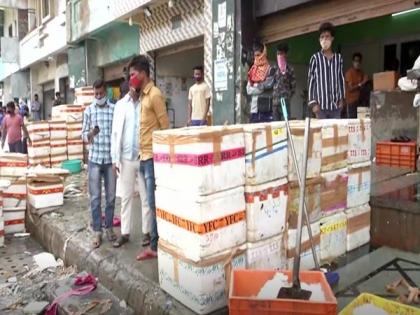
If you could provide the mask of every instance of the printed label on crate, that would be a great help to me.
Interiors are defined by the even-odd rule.
[[[322,234],[329,234],[336,231],[345,228],[347,225],[347,221],[345,220],[341,220],[343,221],[339,221],[332,224],[323,224],[320,226],[320,230]]]

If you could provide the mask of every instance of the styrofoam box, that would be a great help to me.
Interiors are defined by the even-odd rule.
[[[18,208],[3,209],[3,213],[5,225],[4,228],[5,234],[9,234],[25,232],[25,215],[26,207],[20,207]]]
[[[4,217],[2,216],[0,216],[0,247],[3,247],[4,245],[4,233],[5,235],[4,228]]]
[[[68,160],[82,160],[83,162],[84,155],[83,157],[83,153],[76,153],[74,154],[68,153]]]
[[[287,263],[285,245],[285,233],[281,234],[268,239],[256,242],[247,242],[247,268],[250,269],[282,269],[282,270],[287,268]]]
[[[347,120],[343,119],[327,119],[321,120],[322,126],[322,149],[321,172],[325,172],[334,170],[341,169],[347,166],[348,146],[348,125]]]
[[[345,212],[347,219],[347,245],[346,250],[351,251],[370,242],[370,229],[371,223],[370,218],[371,212],[370,205],[366,204],[355,208],[347,209]]]
[[[50,139],[45,140],[34,141],[33,140],[32,145],[28,145],[28,157],[31,158],[36,158],[49,156],[51,151],[50,148]]]
[[[82,122],[70,122],[72,123],[67,123],[67,139],[80,139],[82,138],[82,134],[83,124]]]
[[[40,141],[49,140],[50,138],[50,134],[49,123],[46,121],[43,121],[39,122],[32,122],[27,124],[26,126],[29,136],[32,141]]]
[[[321,125],[316,121],[311,124],[311,128],[308,151],[307,174],[307,178],[315,178],[320,176],[321,168],[322,141],[321,136]],[[295,122],[293,121],[290,123],[292,136],[296,152],[300,173],[302,173],[302,164],[303,152],[304,136],[305,124],[302,122]],[[289,181],[297,181],[297,177],[296,173],[291,149],[288,149],[288,177]]]
[[[347,218],[345,213],[338,213],[331,216],[320,219],[320,235],[321,257],[321,261],[329,261],[342,255],[346,253],[347,227]]]
[[[27,154],[11,153],[2,153],[0,156],[0,175],[6,177],[20,177],[25,176],[28,167]]]
[[[353,208],[368,203],[370,199],[371,179],[371,172],[370,168],[371,166],[371,162],[365,162],[349,165],[348,174],[347,204],[347,208]]]
[[[79,122],[83,121],[83,119],[84,107],[80,105],[73,105],[67,104],[69,105],[61,105],[52,107],[52,119],[55,120],[63,120],[67,122]]]
[[[64,202],[63,195],[64,188],[63,183],[28,183],[28,201],[30,205],[36,209],[45,208],[63,205]]]
[[[65,154],[62,154],[53,156],[52,155],[50,160],[51,162],[51,166],[57,167],[61,167],[62,162],[68,160],[68,156],[65,152]]]
[[[181,189],[192,194],[201,194],[206,195],[244,185],[245,181],[245,149],[243,128],[235,126],[217,126],[215,127],[202,127],[174,129],[154,132],[153,137],[154,169],[157,185],[173,189]],[[221,152],[221,164],[216,164],[214,160],[217,151]]]
[[[3,205],[4,209],[19,208],[26,208],[27,189],[26,184],[26,180],[25,176],[20,178],[7,178],[11,184],[8,188],[3,191]]]
[[[371,121],[368,117],[363,119],[348,119],[348,126],[349,130],[348,135],[348,163],[350,164],[363,162],[370,161],[371,157]]]
[[[49,121],[50,135],[50,139],[66,139],[67,137],[67,126],[66,121],[62,120],[64,121]]]
[[[51,163],[50,156],[44,156],[46,157],[29,158],[29,164],[31,167],[41,165],[48,168],[51,167]]]
[[[204,257],[215,254],[246,242],[246,216],[244,194],[244,188],[240,187],[206,196],[198,196],[189,192],[177,191],[158,186],[155,193],[156,201],[156,213],[160,240],[161,239],[179,248],[180,254],[194,261],[198,261]]]
[[[309,238],[308,230],[305,224],[302,229],[301,246],[301,264],[300,266],[302,270],[309,270],[314,268],[315,264],[311,248],[311,244]],[[287,258],[288,268],[289,269],[293,268],[293,263],[295,254],[295,250],[297,233],[297,229],[289,229],[287,232],[287,245],[286,254]],[[311,224],[311,228],[315,250],[318,259],[320,259],[320,227],[319,221]]]
[[[279,179],[287,176],[288,168],[287,139],[287,134],[284,122],[273,122],[275,123],[257,124],[249,124],[243,125],[245,137],[246,157],[246,185],[255,185]]]
[[[168,245],[165,246],[160,242],[158,250],[158,259],[159,279],[160,287],[170,295],[194,311],[199,314],[207,314],[224,307],[227,305],[228,297],[226,294],[226,283],[230,278],[230,271],[233,269],[246,267],[245,246],[233,249],[211,256],[206,259],[199,262],[195,263],[179,255],[176,248],[170,249]]]
[[[321,217],[321,202],[322,178],[318,176],[318,178],[306,179],[305,199],[309,220],[311,224],[317,222]],[[299,208],[299,186],[297,182],[289,182],[287,212],[287,220],[289,229],[296,229],[297,227],[298,216]]]
[[[51,156],[62,155],[66,154],[67,152],[67,140],[65,139],[51,139],[50,141],[50,145],[51,147],[50,152]]]
[[[347,208],[347,196],[348,174],[348,167],[342,169],[323,173],[322,172],[321,176],[323,180],[321,195],[321,210],[322,216],[328,216],[342,211]]]
[[[80,139],[74,139],[72,140],[67,140],[67,151],[69,155],[80,154],[84,155],[83,154],[83,141]]]
[[[285,231],[286,225],[286,214],[288,195],[287,179],[286,178],[274,181],[268,183],[255,186],[245,186],[246,213],[247,219],[247,241],[254,242],[277,235]]]

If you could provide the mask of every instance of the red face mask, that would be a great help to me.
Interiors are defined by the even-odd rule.
[[[129,82],[130,86],[137,90],[140,90],[142,83],[142,81],[138,79],[137,75],[133,74],[134,75],[131,75]]]

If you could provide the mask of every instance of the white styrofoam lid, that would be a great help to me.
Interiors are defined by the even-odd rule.
[[[11,181],[7,180],[0,180],[0,189],[4,189],[9,187],[11,185]]]

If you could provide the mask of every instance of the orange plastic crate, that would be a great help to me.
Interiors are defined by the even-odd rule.
[[[282,272],[288,276],[290,282],[292,274],[292,271],[260,270],[251,270],[235,269],[232,273],[229,296],[229,315],[273,315],[312,314],[337,315],[337,301],[323,273],[318,271],[300,271],[300,278],[301,282],[310,283],[320,283],[325,295],[326,301],[322,302],[309,301],[286,299],[281,299],[263,300],[256,297],[261,289],[267,281],[271,280],[277,272]]]
[[[382,141],[376,143],[376,165],[386,165],[395,167],[406,168],[413,170],[416,170],[417,145],[415,141],[413,141],[402,143],[394,142]]]

